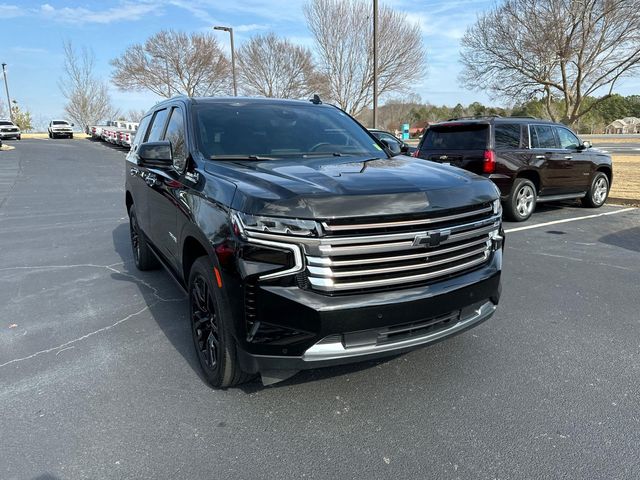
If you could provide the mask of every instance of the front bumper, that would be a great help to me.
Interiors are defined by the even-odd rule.
[[[12,132],[4,131],[0,131],[0,138],[4,139],[11,138],[18,138],[21,134],[21,132],[19,131],[10,131]]]
[[[401,353],[444,339],[477,325],[492,316],[500,299],[500,276],[502,253],[499,249],[493,254],[490,262],[481,268],[461,276],[430,285],[402,290],[345,296],[327,296],[291,287],[260,287],[256,293],[257,321],[276,322],[283,328],[308,333],[297,343],[287,343],[283,339],[269,345],[240,341],[238,352],[242,368],[248,372],[258,372],[282,370],[293,371],[363,361]]]

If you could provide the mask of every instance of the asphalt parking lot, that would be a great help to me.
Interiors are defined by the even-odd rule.
[[[525,224],[508,224],[501,305],[493,319],[461,335],[417,351],[378,362],[304,372],[275,387],[264,388],[258,383],[224,391],[213,391],[201,380],[190,336],[184,295],[163,271],[140,273],[132,264],[123,191],[124,151],[91,141],[23,140],[0,156],[0,479],[164,478],[368,478],[450,478],[473,479],[640,478],[640,210],[608,205],[598,210],[581,209],[574,204],[546,205]]]

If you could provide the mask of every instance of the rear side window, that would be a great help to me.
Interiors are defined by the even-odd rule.
[[[151,127],[146,137],[146,141],[152,142],[161,140],[164,129],[165,124],[168,113],[167,109],[163,109],[155,112],[152,122]]]
[[[489,124],[471,124],[469,125],[457,125],[435,126],[428,129],[423,143],[421,148],[427,149],[466,150],[486,150],[488,142]]]
[[[521,147],[520,136],[521,138],[521,129],[519,124],[495,124],[495,149],[517,149]]]
[[[177,171],[181,171],[185,168],[186,160],[185,135],[184,128],[184,122],[182,113],[180,109],[175,106],[172,111],[165,135],[164,139],[171,142],[173,158],[173,166]]]
[[[531,144],[532,148],[548,148],[555,149],[559,148],[559,146],[554,133],[554,127],[545,125],[533,125],[530,127],[531,135]]]

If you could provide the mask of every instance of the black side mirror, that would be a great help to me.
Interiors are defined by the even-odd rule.
[[[380,139],[380,141],[390,151],[393,156],[398,155],[401,153],[401,149],[399,145],[395,142],[391,142],[385,139]]]
[[[401,153],[403,154],[407,154],[409,151],[409,146],[405,144],[402,144],[400,150]]]
[[[73,123],[71,123],[72,128],[74,126],[76,125]]]
[[[140,166],[164,169],[169,168],[173,165],[173,163],[171,144],[169,141],[160,141],[156,142],[148,142],[140,144],[137,150],[137,154]]]

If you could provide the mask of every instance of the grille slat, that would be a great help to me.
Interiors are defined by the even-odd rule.
[[[306,249],[306,274],[311,289],[328,294],[372,291],[383,288],[410,286],[457,275],[486,263],[492,250],[492,234],[499,230],[501,220],[486,203],[461,212],[444,212],[439,216],[422,219],[411,218],[406,221],[395,218],[391,220],[381,218],[374,222],[345,224],[343,219],[338,225],[333,225],[328,221],[322,223],[327,234],[317,244]],[[395,230],[390,232],[388,227]]]

